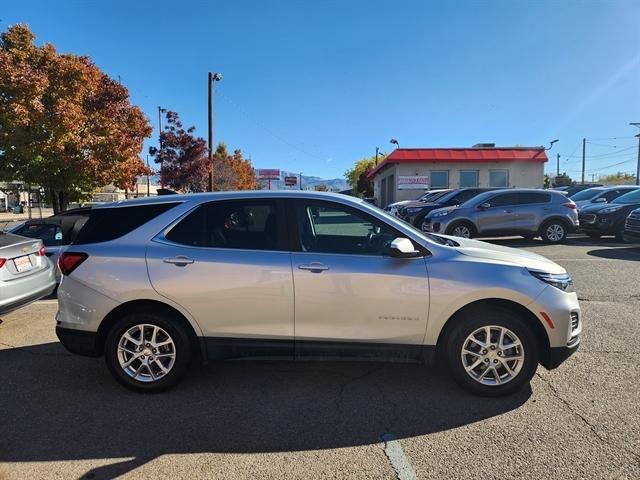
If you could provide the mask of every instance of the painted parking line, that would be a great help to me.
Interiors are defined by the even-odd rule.
[[[404,452],[400,443],[392,434],[387,433],[382,436],[383,445],[382,446],[383,450],[396,474],[397,480],[416,480],[416,475]]]

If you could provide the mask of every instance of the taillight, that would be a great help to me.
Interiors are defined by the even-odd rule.
[[[5,258],[0,258],[0,268],[2,268],[6,262],[7,259]]]
[[[570,202],[562,205],[570,209],[575,210],[577,209],[576,203]]]
[[[68,275],[79,266],[82,262],[88,258],[88,256],[86,253],[78,252],[66,252],[61,254],[58,260],[58,266],[63,275]]]
[[[46,254],[46,247],[43,245],[42,245],[39,250],[38,253],[39,256],[45,256]]]

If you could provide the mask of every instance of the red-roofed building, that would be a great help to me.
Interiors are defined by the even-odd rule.
[[[374,194],[378,205],[383,207],[396,201],[414,199],[428,189],[474,187],[517,187],[538,188],[543,187],[544,163],[548,161],[544,147],[497,147],[493,144],[481,144],[468,148],[400,148],[395,150],[367,175],[374,181]]]

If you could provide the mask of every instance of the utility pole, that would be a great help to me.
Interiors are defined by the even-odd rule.
[[[222,75],[219,73],[208,72],[208,142],[209,160],[208,191],[210,192],[214,191],[214,180],[213,157],[213,82],[222,80]]]
[[[160,184],[161,188],[164,188],[163,165],[164,161],[162,153],[163,148],[161,135],[162,133],[162,113],[167,111],[159,106],[158,107],[158,113],[159,135],[159,152],[161,161],[160,164]]]
[[[151,196],[150,195],[150,178],[148,172],[146,176],[147,184],[147,197]],[[149,164],[148,153],[146,156],[146,161],[147,169],[149,168]]]
[[[304,189],[302,187],[302,172],[300,172],[299,175],[299,188],[300,190]]]
[[[638,154],[637,159],[636,176],[635,183],[636,185],[640,185],[640,133],[634,136],[638,138]],[[640,128],[640,122],[633,122],[629,124],[631,125]]]
[[[581,182],[584,186],[585,180],[585,158],[586,144],[586,140],[587,139],[583,138],[582,147],[582,173]]]
[[[557,153],[557,178],[560,174],[560,155],[561,154]]]
[[[378,163],[379,147],[376,147],[375,158],[375,164],[377,167]]]

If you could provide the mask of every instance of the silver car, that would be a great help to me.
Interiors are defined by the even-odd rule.
[[[260,191],[181,195],[132,200],[97,208],[72,245],[59,257],[63,278],[60,286],[56,333],[70,352],[94,356],[104,355],[110,372],[126,387],[142,392],[157,391],[172,387],[185,375],[191,360],[208,361],[244,358],[400,360],[433,363],[438,356],[462,387],[481,395],[508,395],[529,382],[539,363],[553,369],[577,349],[582,326],[579,303],[568,274],[562,267],[537,254],[468,240],[424,234],[366,202],[344,195],[315,192]]]
[[[0,314],[4,314],[26,305],[52,293],[55,287],[54,268],[45,255],[45,248],[42,241],[23,237],[13,234],[0,232]]]
[[[564,241],[568,233],[573,232],[578,226],[578,216],[575,203],[559,192],[548,190],[522,189],[510,189],[506,190],[486,192],[477,196],[458,207],[441,208],[430,212],[422,223],[422,230],[426,232],[443,233],[463,238],[518,235],[531,239],[539,235],[546,243],[559,243]]]

